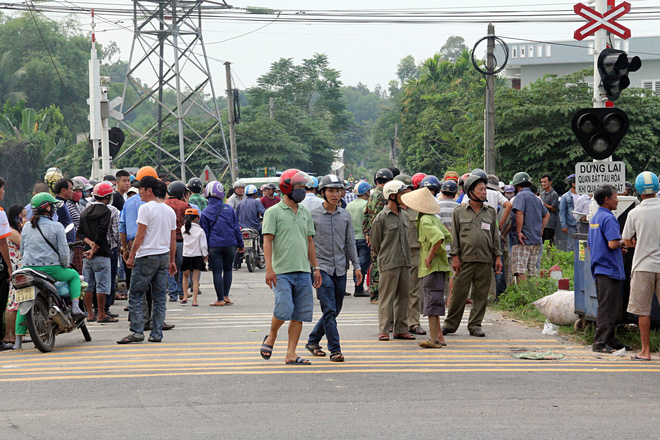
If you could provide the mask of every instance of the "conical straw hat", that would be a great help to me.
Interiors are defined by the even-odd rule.
[[[423,214],[436,214],[440,212],[440,208],[436,200],[428,188],[424,187],[403,195],[402,200],[405,205]]]

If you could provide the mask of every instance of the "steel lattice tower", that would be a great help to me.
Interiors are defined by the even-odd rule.
[[[122,97],[123,101],[121,109],[125,119],[119,123],[138,139],[114,159],[118,159],[138,147],[144,151],[157,166],[161,167],[161,153],[180,163],[180,179],[186,181],[186,169],[195,174],[185,163],[198,150],[204,151],[222,163],[229,163],[227,149],[217,101],[202,35],[202,1],[182,1],[134,0],[134,34]],[[157,107],[156,123],[146,130],[139,130],[131,126],[130,117],[139,108],[153,108],[154,103]],[[178,134],[179,158],[162,147],[162,136],[171,133]],[[219,128],[221,132],[225,151],[223,156],[209,143],[208,138]],[[209,129],[199,133],[189,122],[192,117],[201,118],[212,121]],[[176,97],[175,102],[166,102],[163,93],[169,89],[173,91]],[[213,9],[229,7],[220,6],[214,2]]]

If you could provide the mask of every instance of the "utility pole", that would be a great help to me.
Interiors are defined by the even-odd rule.
[[[226,73],[227,94],[228,108],[228,117],[230,132],[230,162],[231,178],[234,183],[239,177],[238,169],[236,136],[234,112],[235,105],[234,102],[230,62],[224,62]]]
[[[91,178],[95,180],[101,180],[99,153],[99,149],[101,145],[101,132],[102,128],[101,113],[100,65],[97,57],[97,53],[94,29],[95,28],[94,15],[94,10],[92,10],[92,42],[91,55],[89,63],[89,98],[87,101],[90,108],[89,120],[90,124],[90,133],[89,137],[93,153]]]
[[[604,94],[600,92],[600,88],[599,85],[601,81],[600,73],[598,69],[598,59],[601,52],[606,48],[607,30],[601,29],[594,33],[594,72],[593,103],[593,108],[605,108],[607,99],[606,99]],[[595,8],[597,12],[604,14],[607,10],[607,0],[595,0]]]
[[[487,174],[495,174],[495,117],[494,80],[495,58],[494,54],[495,46],[495,38],[488,38],[487,46],[486,70],[488,73],[486,76],[486,94],[484,136],[484,169]],[[494,37],[495,33],[494,25],[492,23],[488,25],[488,36]]]

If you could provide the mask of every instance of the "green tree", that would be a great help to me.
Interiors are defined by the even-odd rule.
[[[450,36],[445,43],[441,48],[439,53],[442,58],[447,61],[451,62],[455,62],[460,58],[462,53],[468,49],[463,38],[459,36]]]
[[[412,55],[408,55],[402,58],[397,66],[397,70],[396,73],[399,80],[402,85],[406,83],[406,81],[418,79],[420,74],[418,66],[417,66],[414,58]]]

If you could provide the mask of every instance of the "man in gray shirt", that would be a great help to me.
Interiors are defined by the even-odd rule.
[[[546,226],[543,230],[542,237],[543,242],[549,241],[551,245],[554,243],[555,230],[559,208],[559,197],[556,191],[552,187],[552,179],[551,175],[546,173],[541,178],[541,185],[543,189],[540,195],[543,204],[550,214],[549,220]]]
[[[318,189],[324,200],[323,205],[311,211],[315,227],[314,244],[323,284],[316,290],[323,314],[309,336],[305,347],[315,356],[326,356],[320,345],[321,338],[325,335],[328,341],[328,348],[331,354],[330,361],[337,362],[343,362],[344,358],[341,351],[336,319],[342,308],[346,287],[347,257],[353,264],[357,284],[361,283],[362,277],[353,228],[350,214],[339,206],[344,185],[336,175],[331,174],[322,178]]]

